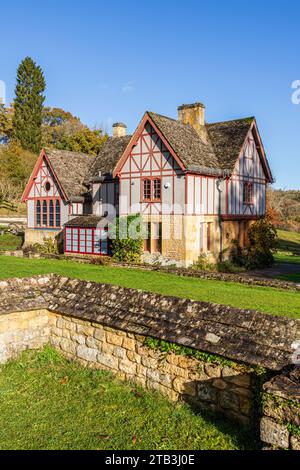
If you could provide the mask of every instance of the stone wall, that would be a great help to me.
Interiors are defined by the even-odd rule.
[[[300,336],[300,321],[219,305],[182,299],[113,286],[48,275],[0,281],[0,361],[4,362],[17,356],[22,350],[39,348],[49,342],[69,358],[79,360],[85,365],[109,370],[115,373],[122,379],[135,381],[147,388],[158,390],[173,400],[184,400],[195,408],[222,413],[230,418],[248,426],[259,409],[257,398],[262,389],[256,373],[264,368],[275,377],[264,386],[264,413],[261,423],[261,439],[267,444],[279,448],[299,448],[300,402],[299,367],[291,368],[295,351],[293,346]],[[178,354],[161,351],[162,340],[176,345]]]
[[[205,362],[194,358],[181,355],[177,355],[172,352],[164,353],[148,347],[144,344],[145,337],[128,333],[98,324],[53,313],[50,317],[51,330],[50,337],[51,344],[70,359],[77,359],[86,365],[111,371],[124,380],[130,380],[139,384],[146,388],[157,390],[173,400],[181,400],[186,401],[194,407],[224,414],[229,418],[240,422],[245,425],[249,425],[253,414],[253,402],[255,382],[255,374],[238,367],[222,366],[216,363]]]
[[[284,449],[300,450],[300,367],[294,366],[282,374],[274,378],[264,385],[263,408],[263,416],[261,422],[261,440],[271,448]]]
[[[48,320],[48,311],[44,309],[23,312],[11,313],[3,315],[0,315],[0,363],[4,363],[11,359],[16,358],[20,353],[26,349],[40,349],[49,341],[50,333],[50,328]]]

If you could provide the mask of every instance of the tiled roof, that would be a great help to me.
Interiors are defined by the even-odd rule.
[[[111,173],[124,152],[132,136],[126,136],[124,137],[111,137],[107,139],[102,146],[99,154],[92,165],[88,174],[89,179],[100,176],[98,174],[107,174]]]
[[[54,149],[45,149],[46,154],[57,176],[59,181],[69,200],[81,196],[87,192],[87,188],[83,183],[85,177],[96,157],[90,155]]]

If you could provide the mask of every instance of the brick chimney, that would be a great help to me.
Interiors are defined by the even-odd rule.
[[[201,138],[205,141],[207,140],[207,137],[205,125],[205,106],[201,103],[196,103],[192,104],[185,104],[178,107],[178,120],[184,124],[188,124],[194,128]]]
[[[114,123],[112,127],[113,127],[113,137],[122,137],[126,136],[126,132],[127,126],[123,123]]]

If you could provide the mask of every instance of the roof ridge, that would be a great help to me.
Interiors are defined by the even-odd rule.
[[[178,119],[172,118],[168,116],[158,113],[157,113],[153,111],[146,111],[146,113],[151,114],[149,115],[153,114],[160,117],[167,119],[171,121],[177,122],[178,124],[182,124]]]
[[[252,121],[256,119],[255,116],[249,116],[249,117],[233,119],[224,121],[219,121],[207,123],[204,124],[207,126],[219,124],[231,123],[245,121]]]

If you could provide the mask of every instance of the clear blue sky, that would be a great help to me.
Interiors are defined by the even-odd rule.
[[[89,126],[102,125],[108,130],[114,121],[124,121],[128,126],[129,132],[133,131],[146,109],[176,117],[178,104],[203,101],[207,108],[206,121],[218,121],[252,115],[256,116],[271,166],[276,179],[276,187],[300,189],[300,105],[291,104],[292,82],[300,78],[300,2],[295,0],[249,1],[235,0],[159,0],[99,0],[23,1],[1,2],[0,53],[0,80],[6,81],[8,102],[13,99],[16,67],[27,54],[42,66],[47,82],[47,105],[61,107],[80,117]]]

